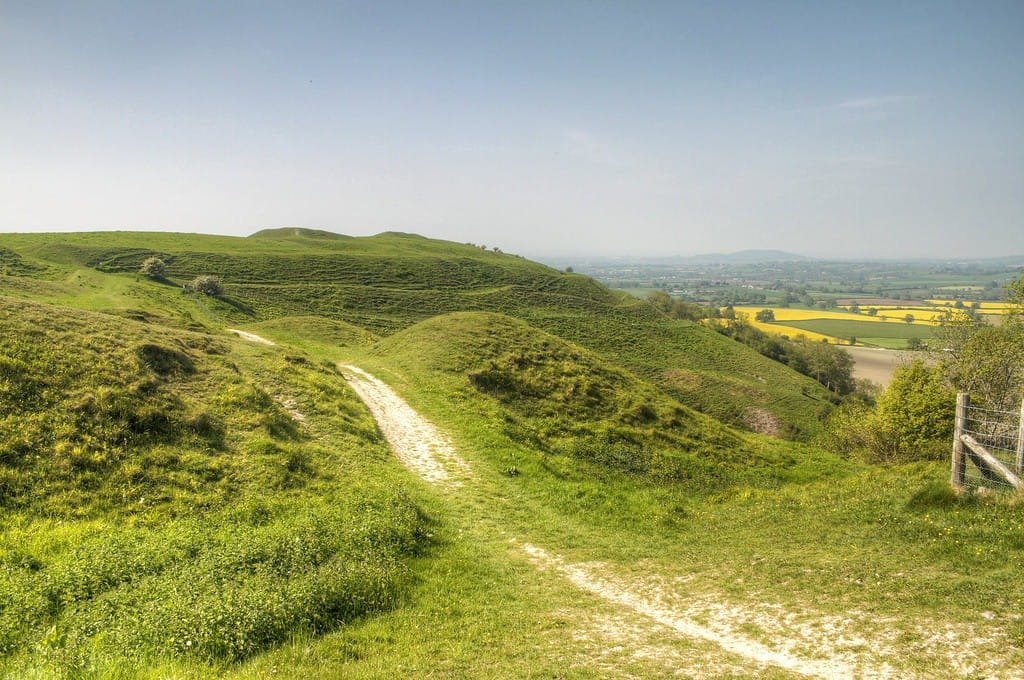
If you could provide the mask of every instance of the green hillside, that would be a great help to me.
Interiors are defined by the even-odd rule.
[[[795,480],[819,463],[830,469],[836,461],[825,461],[810,449],[794,456],[794,446],[740,433],[676,401],[661,390],[586,350],[510,317],[489,313],[458,313],[435,317],[389,337],[370,349],[373,356],[413,374],[434,373],[445,383],[444,393],[460,393],[468,408],[484,408],[481,398],[493,403],[488,422],[500,422],[505,435],[547,458],[552,465],[570,460],[634,475],[651,482],[681,486],[691,491],[708,491],[739,483],[761,485]]]
[[[419,511],[390,482],[396,470],[371,420],[334,371],[296,355],[220,337],[174,330],[129,319],[0,297],[0,653],[14,678],[30,668],[87,669],[92,655],[132,659],[182,655],[213,664],[247,658],[302,632],[315,637],[367,613],[396,606],[406,577],[408,559],[420,548],[422,527]]]
[[[644,302],[614,293],[584,276],[563,273],[524,259],[467,245],[396,233],[356,238],[301,229],[277,229],[244,238],[178,234],[126,232],[0,235],[0,243],[20,264],[22,275],[0,278],[0,287],[8,294],[116,313],[157,315],[152,320],[200,328],[247,325],[292,317],[316,316],[351,323],[371,333],[386,336],[431,317],[457,311],[491,311],[513,316],[589,349],[651,381],[686,404],[733,425],[747,426],[767,420],[776,424],[770,430],[789,436],[808,437],[818,430],[820,417],[829,407],[827,391],[813,381],[697,324],[667,319]],[[226,284],[226,294],[221,301],[198,296],[183,299],[177,286],[201,274],[218,274]],[[167,281],[158,284],[135,276],[141,262],[149,256],[160,256],[168,265]]]
[[[247,324],[246,328],[261,336],[313,352],[331,352],[341,348],[365,346],[380,340],[379,336],[347,322],[318,316],[295,316],[291,317],[278,317],[265,321]]]
[[[728,622],[717,624],[782,649],[802,648],[818,658],[857,658],[853,669],[788,674],[774,667],[715,666],[694,673],[694,677],[788,677],[895,673],[902,677],[928,678],[956,674],[957,662],[999,677],[1024,658],[1024,630],[1016,613],[1024,602],[1024,590],[1004,583],[1024,562],[1024,544],[1019,526],[1024,508],[1014,499],[957,498],[948,488],[948,464],[932,463],[883,468],[864,467],[799,444],[725,429],[590,352],[512,319],[477,313],[460,313],[427,320],[347,358],[385,378],[414,406],[453,435],[457,450],[475,464],[469,491],[438,494],[456,544],[468,540],[488,547],[480,570],[457,580],[457,614],[442,608],[428,613],[429,626],[444,642],[419,644],[407,638],[399,654],[379,645],[372,649],[397,663],[409,650],[420,666],[444,673],[487,678],[495,666],[512,675],[530,674],[518,664],[522,649],[545,649],[529,666],[557,676],[572,655],[551,641],[586,628],[596,603],[578,590],[579,604],[566,603],[562,589],[521,592],[506,607],[488,607],[494,575],[491,559],[521,561],[520,542],[556,551],[573,583],[591,572],[618,603],[639,599],[648,610],[688,611],[691,602],[727,602]],[[715,650],[684,652],[644,635],[632,620],[612,619],[631,633],[582,644],[578,653],[601,659],[579,677],[676,677],[681,657],[695,669]],[[955,662],[946,656],[945,635],[969,636],[976,645],[958,649]],[[428,588],[440,598],[449,598],[443,568]],[[831,641],[838,637],[857,641],[839,650]],[[539,611],[552,628],[534,629]],[[716,615],[698,606],[697,622]],[[645,665],[629,652],[639,651],[653,664]],[[445,651],[438,660],[428,655],[440,645]]]
[[[798,442],[737,429],[738,422],[804,438],[814,433],[831,396],[817,384],[702,326],[666,318],[647,304],[516,256],[404,234],[356,238],[302,229],[278,229],[243,238],[156,233],[0,234],[0,676],[15,678],[566,678],[1011,677],[1024,663],[1024,593],[1014,578],[1024,567],[1024,505],[1014,496],[954,496],[943,462],[873,468]],[[465,466],[456,481],[443,484],[402,465],[409,455],[433,456],[431,425],[403,415],[410,450],[398,455],[381,436],[396,424],[376,424],[338,366],[355,364],[395,391],[388,408],[425,415]],[[226,292],[215,298],[181,288],[200,273],[223,276]],[[151,281],[135,271],[152,254],[169,263],[166,278]]]

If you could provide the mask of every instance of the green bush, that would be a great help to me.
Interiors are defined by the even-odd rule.
[[[917,451],[923,454],[932,449],[936,441],[948,442],[952,436],[955,412],[956,394],[944,385],[939,370],[928,366],[919,360],[897,370],[889,386],[878,399],[877,411],[881,426],[889,433],[898,449],[909,452]]]
[[[871,463],[898,462],[942,458],[951,442],[956,395],[943,383],[940,370],[926,365],[919,360],[897,370],[889,387],[881,394],[873,408],[862,401],[849,400],[830,415],[820,442],[832,452]]]

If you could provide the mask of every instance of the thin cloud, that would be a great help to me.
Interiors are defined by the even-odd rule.
[[[883,114],[901,106],[920,100],[921,96],[913,95],[897,94],[895,95],[879,95],[852,97],[834,103],[792,107],[782,110],[787,113],[796,114],[839,112],[871,114]]]
[[[919,97],[912,95],[886,95],[882,96],[872,96],[847,99],[831,107],[840,110],[875,110],[916,101]]]

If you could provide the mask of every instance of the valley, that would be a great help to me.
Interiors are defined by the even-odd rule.
[[[755,327],[773,335],[848,345],[859,345],[901,350],[929,341],[944,314],[964,310],[995,323],[1009,310],[1002,300],[1003,285],[1017,275],[1024,262],[1024,256],[969,260],[829,260],[771,251],[749,251],[732,254],[668,258],[563,258],[556,263],[589,274],[610,287],[644,299],[657,291],[708,310],[733,309]],[[766,321],[755,317],[767,310],[773,315]]]

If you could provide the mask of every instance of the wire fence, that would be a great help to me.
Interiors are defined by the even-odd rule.
[[[972,404],[967,394],[959,394],[957,404],[957,414],[954,441],[952,481],[955,486],[968,490],[975,490],[982,487],[992,489],[1007,489],[1018,488],[1021,484],[1020,479],[1024,474],[1024,402],[1019,410],[992,409]]]

